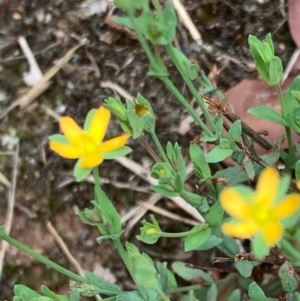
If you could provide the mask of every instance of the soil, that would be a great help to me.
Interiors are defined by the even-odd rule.
[[[51,80],[52,86],[25,108],[17,107],[2,118],[0,132],[1,145],[0,172],[11,181],[14,159],[7,151],[17,136],[20,142],[14,216],[10,235],[60,264],[73,270],[72,266],[47,229],[46,222],[51,222],[82,267],[92,271],[98,263],[111,271],[119,285],[125,289],[132,289],[133,285],[110,241],[97,244],[95,239],[99,234],[96,228],[82,224],[74,212],[75,208],[84,209],[93,197],[93,185],[88,182],[75,183],[72,176],[73,161],[60,158],[49,150],[47,137],[59,131],[58,124],[45,108],[50,108],[57,113],[71,116],[81,125],[89,109],[100,106],[106,98],[113,95],[112,90],[100,86],[101,80],[114,82],[133,95],[140,93],[151,102],[157,117],[157,132],[163,144],[178,141],[186,156],[189,143],[200,132],[194,131],[182,137],[176,130],[185,111],[157,79],[147,77],[147,60],[138,42],[123,30],[116,29],[105,22],[108,11],[92,16],[84,16],[83,9],[84,1],[58,0],[0,0],[0,111],[7,109],[27,89],[21,77],[29,68],[17,41],[18,36],[24,36],[33,52],[42,71],[46,72],[52,64],[78,43],[78,39],[86,38],[87,43],[76,51],[72,57]],[[277,1],[233,0],[184,0],[185,7],[202,35],[205,47],[200,47],[192,40],[188,31],[179,23],[176,36],[178,44],[188,57],[196,61],[207,75],[215,64],[219,70],[218,87],[225,91],[243,79],[257,77],[247,45],[247,34],[253,34],[262,40],[268,32],[272,33],[277,55],[282,58],[285,66],[295,47],[290,36],[285,16],[280,9]],[[11,299],[14,284],[21,283],[37,290],[44,284],[57,293],[67,294],[69,281],[11,246],[5,256],[5,263],[1,281],[0,300]],[[149,193],[136,192],[130,188],[138,186],[149,188],[147,184],[117,163],[106,162],[101,165],[101,176],[110,180],[103,188],[119,211],[124,214],[138,201],[147,200]],[[182,255],[182,241],[162,241],[159,245],[151,249],[146,245],[139,244],[142,250],[148,252],[155,259],[171,261]],[[141,164],[149,162],[149,155],[138,142],[133,140],[128,143],[134,151],[129,157]],[[0,183],[0,225],[5,223],[9,188]],[[165,218],[158,217],[164,228],[170,231],[182,231],[188,227]],[[200,265],[207,265],[209,254],[198,253],[191,255],[189,262]],[[180,91],[185,89],[184,84],[174,70],[170,76]],[[185,214],[164,199],[160,206],[181,214]],[[110,137],[116,135],[121,131],[114,119],[109,132]],[[139,232],[139,224],[131,232],[130,241],[136,242],[134,236]],[[125,183],[128,188],[114,188],[114,182]],[[10,136],[10,144],[5,143]]]

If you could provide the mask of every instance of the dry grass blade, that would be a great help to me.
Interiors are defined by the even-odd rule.
[[[11,105],[0,115],[0,119],[7,115],[7,114],[17,106],[19,106],[23,108],[30,104],[33,100],[46,90],[51,84],[50,80],[60,69],[60,68],[70,60],[76,50],[86,44],[86,40],[81,40],[80,43],[67,52],[64,57],[63,57],[57,61],[56,61],[55,65],[48,70],[40,81],[35,85],[23,96],[18,99]]]
[[[15,203],[16,188],[17,182],[18,163],[19,157],[19,143],[17,143],[15,152],[14,157],[14,165],[12,179],[12,183],[8,198],[8,205],[6,218],[5,227],[6,234],[10,234],[11,229],[13,220],[13,218]],[[6,241],[2,241],[2,247],[0,251],[0,281],[2,275],[3,263],[6,251],[9,245]]]

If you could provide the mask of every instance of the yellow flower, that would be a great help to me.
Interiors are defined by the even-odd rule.
[[[270,247],[275,245],[282,238],[284,231],[282,220],[283,219],[293,216],[299,208],[300,200],[300,196],[295,193],[288,195],[281,200],[277,200],[278,190],[279,192],[280,177],[279,173],[271,167],[267,167],[262,171],[257,184],[256,192],[247,197],[240,194],[237,189],[228,187],[223,190],[220,195],[220,202],[226,212],[235,219],[231,222],[221,224],[222,231],[227,235],[239,238],[249,238],[261,232],[266,243]]]
[[[50,141],[50,148],[64,158],[73,159],[79,159],[79,167],[84,168],[92,168],[102,163],[104,159],[103,155],[121,148],[125,145],[130,135],[125,134],[111,139],[104,142],[102,142],[107,130],[110,119],[110,111],[104,107],[100,107],[93,115],[91,119],[87,130],[81,129],[71,117],[62,117],[59,121],[61,130],[68,142],[68,144],[57,141]]]

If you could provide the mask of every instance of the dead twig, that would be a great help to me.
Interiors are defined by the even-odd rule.
[[[57,61],[56,62],[54,66],[49,69],[39,82],[35,85],[23,96],[18,99],[11,105],[0,115],[0,119],[1,119],[5,116],[12,110],[19,105],[22,109],[23,108],[30,104],[33,100],[46,90],[51,84],[50,80],[60,69],[60,68],[70,60],[76,50],[84,45],[85,45],[86,41],[85,39],[80,41],[80,43],[67,52],[64,57],[63,57]]]
[[[19,153],[19,143],[17,143],[14,158],[14,164],[12,178],[12,183],[11,187],[9,191],[8,201],[8,205],[6,218],[5,227],[6,234],[9,235],[11,230],[13,220],[15,203],[16,190],[17,182],[18,167]],[[2,247],[0,251],[0,281],[1,279],[3,267],[3,263],[6,251],[9,245],[6,241],[2,241]]]

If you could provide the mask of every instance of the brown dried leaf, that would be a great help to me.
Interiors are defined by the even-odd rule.
[[[300,48],[300,30],[299,32],[300,24],[300,1],[298,0],[289,0],[288,3],[289,10],[288,11],[288,23],[290,28],[290,32],[293,39],[298,48]]]

